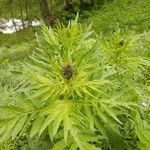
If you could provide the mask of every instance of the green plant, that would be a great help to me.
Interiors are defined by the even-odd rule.
[[[143,120],[139,114],[137,114],[136,119],[136,133],[140,141],[139,144],[139,148],[142,150],[148,150],[150,146],[150,139],[149,141],[150,135],[149,120],[149,118],[147,119],[144,118]],[[144,115],[146,116],[146,112]]]
[[[19,138],[25,135],[31,139],[40,136],[45,137],[49,136],[49,143],[53,150],[68,149],[76,150],[77,149],[86,150],[107,149],[124,150],[126,145],[123,138],[122,125],[128,121],[125,120],[130,120],[134,123],[134,117],[139,108],[139,102],[142,101],[139,91],[143,91],[144,85],[142,78],[143,68],[147,67],[148,61],[139,56],[132,48],[132,43],[133,37],[128,35],[124,36],[121,31],[118,31],[111,36],[106,38],[104,37],[99,39],[91,30],[91,26],[83,26],[77,23],[77,17],[74,21],[70,21],[66,27],[60,22],[54,29],[43,26],[41,35],[37,36],[38,45],[34,53],[30,57],[30,62],[23,64],[23,68],[21,77],[22,81],[19,90],[17,89],[11,95],[11,102],[0,106],[0,142],[2,143],[11,138],[14,139]],[[140,79],[140,82],[136,82]]]

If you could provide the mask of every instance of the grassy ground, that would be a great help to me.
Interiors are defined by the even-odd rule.
[[[93,28],[94,28],[96,32],[100,33],[102,32],[106,33],[114,31],[117,27],[124,28],[122,29],[127,29],[131,31],[135,31],[137,33],[141,33],[150,29],[150,1],[148,0],[114,0],[111,2],[106,2],[101,9],[93,12],[88,20],[88,22],[94,21],[93,22]]]
[[[0,60],[2,63],[2,64],[7,62],[12,63],[17,60],[21,60],[27,57],[28,53],[32,50],[35,43],[35,35],[34,30],[36,29],[30,28],[26,28],[25,30],[21,30],[15,33],[11,34],[0,34]]]

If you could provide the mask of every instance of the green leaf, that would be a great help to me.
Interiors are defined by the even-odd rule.
[[[4,143],[3,142],[8,140],[11,136],[11,133],[16,124],[18,120],[18,118],[14,118],[16,119],[13,119],[6,124],[6,126],[5,130],[6,128],[5,133],[4,131],[0,138],[0,143]]]
[[[62,139],[56,143],[52,149],[53,150],[61,150],[59,149],[64,150],[65,149],[67,145],[66,144],[64,140]]]
[[[114,110],[108,106],[107,108],[106,105],[102,104],[104,105],[101,104],[102,106],[109,116],[110,116],[119,123],[122,124],[122,123],[117,117]]]
[[[43,123],[41,128],[39,132],[39,135],[43,134],[42,133],[48,126],[49,125],[54,121],[58,114],[57,112],[52,112],[54,113],[50,113],[46,118]]]
[[[40,130],[44,120],[44,117],[43,117],[39,115],[35,117],[37,118],[33,121],[32,126],[30,133],[30,136],[31,138],[37,134]]]
[[[64,132],[64,137],[65,143],[67,141],[68,133],[71,127],[71,121],[67,115],[66,115],[63,120]]]
[[[15,125],[15,126],[11,134],[13,139],[15,138],[17,134],[21,131],[27,119],[27,115],[22,116],[20,117]]]
[[[60,126],[63,119],[63,114],[59,114],[59,116],[54,120],[53,125],[52,133],[51,133],[53,136],[54,138]]]
[[[76,143],[72,143],[70,147],[70,150],[77,150],[78,147]]]

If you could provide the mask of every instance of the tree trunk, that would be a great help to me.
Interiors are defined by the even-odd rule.
[[[44,22],[48,25],[53,25],[54,24],[56,20],[56,16],[51,13],[49,9],[47,0],[39,0],[40,9],[42,18]]]
[[[29,15],[29,1],[27,0],[25,2],[25,8],[26,14],[26,18],[28,22],[28,26],[30,26]]]
[[[91,0],[91,5],[94,6],[95,4],[95,0]]]
[[[13,11],[12,0],[8,1],[10,2],[10,11],[13,23],[14,27],[15,27],[15,31],[17,31],[17,29],[16,24],[14,20],[14,15]]]
[[[84,0],[80,0],[80,8],[84,8],[85,3]]]
[[[19,0],[19,4],[21,16],[22,26],[24,30],[25,26],[23,16],[23,11],[22,7],[21,0]]]
[[[73,9],[72,0],[65,0],[64,9],[64,10],[68,11],[72,11]]]

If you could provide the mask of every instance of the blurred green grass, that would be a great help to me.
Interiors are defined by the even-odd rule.
[[[149,31],[150,27],[150,1],[148,0],[114,0],[110,2],[106,2],[102,7],[102,8],[96,11],[93,11],[90,16],[85,22],[93,22],[93,27],[96,32],[99,33],[103,32],[103,33],[107,34],[107,33],[115,31],[117,26],[118,26],[123,29],[129,28],[128,29],[128,30],[133,31],[137,33],[141,33],[147,31]]]
[[[13,62],[18,60],[22,61],[27,58],[28,54],[34,49],[34,45],[36,40],[35,39],[35,30],[39,27],[33,28],[30,27],[23,30],[19,30],[18,32],[11,34],[0,34],[0,62],[2,62],[1,65],[7,64],[8,63],[12,64]]]

